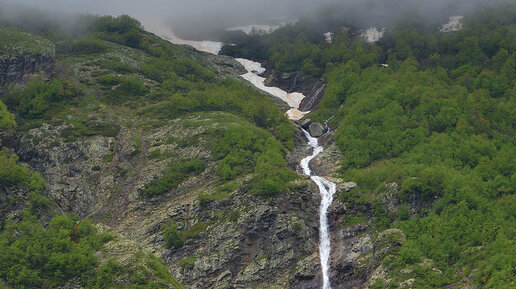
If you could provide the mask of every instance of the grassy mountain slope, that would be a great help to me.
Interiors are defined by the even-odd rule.
[[[173,257],[165,259],[175,276],[188,284],[194,282],[181,256],[189,256],[188,266],[193,266],[197,253],[209,232],[219,230],[218,239],[227,236],[221,228],[243,218],[253,223],[254,210],[265,210],[270,218],[268,208],[274,208],[278,195],[296,197],[295,191],[308,185],[287,167],[285,156],[293,147],[293,127],[270,98],[261,94],[222,67],[193,51],[173,45],[143,30],[137,21],[125,16],[116,18],[86,16],[81,19],[83,30],[71,32],[48,30],[43,32],[56,46],[56,76],[46,81],[37,77],[22,88],[13,88],[1,95],[2,107],[2,148],[2,168],[0,196],[2,200],[0,247],[18,257],[1,261],[0,277],[10,288],[51,287],[64,284],[91,287],[182,288],[166,267],[150,251]],[[53,248],[36,260],[30,255],[18,254],[19,250],[40,250],[49,246],[49,237],[58,233],[56,241],[68,249]],[[300,252],[294,251],[285,259],[291,271]],[[61,266],[71,263],[85,264],[65,272],[54,264]],[[234,270],[241,270],[257,256],[250,255]],[[89,220],[111,226],[108,230],[101,226],[92,227]],[[59,216],[52,218],[55,213],[75,213],[71,217]],[[25,240],[11,235],[18,230]],[[214,247],[212,254],[220,254],[221,247]],[[10,33],[1,33],[3,38],[12,38]],[[43,220],[43,228],[33,215]],[[263,249],[256,250],[255,254],[264,255]],[[276,265],[287,270],[284,262]],[[85,252],[77,254],[77,246]],[[81,219],[78,229],[73,225]]]

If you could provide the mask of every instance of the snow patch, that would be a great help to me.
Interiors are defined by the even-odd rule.
[[[383,28],[380,30],[379,30],[375,27],[371,27],[361,34],[361,36],[365,38],[368,43],[373,43],[379,41],[383,36],[385,32],[385,28]]]
[[[325,32],[327,33],[323,33],[323,35],[325,38],[325,39],[328,43],[332,43],[333,39],[333,33],[331,32]]]
[[[294,120],[298,120],[302,119],[305,115],[309,113],[309,111],[300,111],[300,110],[296,108],[292,108],[286,112],[287,115],[289,119]]]
[[[453,32],[460,31],[462,28],[462,21],[464,17],[465,16],[458,15],[453,16],[449,17],[449,21],[445,24],[443,24],[440,30],[442,32]]]
[[[260,63],[256,62],[247,59],[239,58],[235,59],[240,63],[241,63],[248,72],[241,76],[252,84],[259,89],[268,93],[286,102],[291,108],[287,113],[288,117],[291,119],[297,120],[303,117],[307,112],[299,111],[299,107],[301,102],[305,97],[302,93],[297,92],[289,93],[277,87],[269,87],[265,85],[266,78],[260,76],[265,70]]]

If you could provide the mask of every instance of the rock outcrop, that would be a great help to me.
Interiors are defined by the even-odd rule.
[[[50,41],[38,36],[12,29],[2,29],[2,34],[9,39],[13,39],[13,41],[4,45],[0,45],[0,89],[11,84],[23,84],[29,80],[35,74],[42,73],[45,78],[53,76],[55,67],[55,45]]]
[[[309,125],[309,132],[312,137],[317,137],[315,138],[322,136],[325,132],[325,128],[320,123],[314,122]]]
[[[41,72],[46,79],[54,74],[55,60],[55,50],[49,50],[40,55],[24,55],[20,56],[0,55],[0,88],[10,84],[22,84],[29,80],[33,75]]]

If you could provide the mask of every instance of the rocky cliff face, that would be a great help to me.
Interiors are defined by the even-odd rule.
[[[0,88],[10,84],[22,84],[29,80],[33,74],[42,73],[46,79],[54,74],[55,62],[55,49],[48,49],[43,54],[37,55],[27,55],[15,56],[7,54],[0,55]]]
[[[267,77],[265,84],[268,86],[278,87],[288,92],[300,92],[306,96],[302,101],[299,108],[302,111],[312,111],[318,108],[325,91],[326,84],[324,80],[308,76],[304,76],[299,73],[280,73],[271,68],[266,65],[267,69],[262,77]]]
[[[23,84],[31,78],[35,74],[42,73],[44,77],[49,77],[54,74],[55,64],[55,45],[50,41],[42,37],[15,29],[0,27],[0,89],[11,84]]]

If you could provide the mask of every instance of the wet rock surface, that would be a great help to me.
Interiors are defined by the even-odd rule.
[[[262,77],[268,78],[265,83],[268,86],[278,87],[288,92],[299,92],[306,96],[302,101],[299,107],[300,111],[312,111],[318,108],[321,100],[324,95],[324,91],[326,86],[325,80],[304,75],[299,72],[287,73],[281,73],[274,70],[271,66],[266,63],[264,65],[267,69]]]

